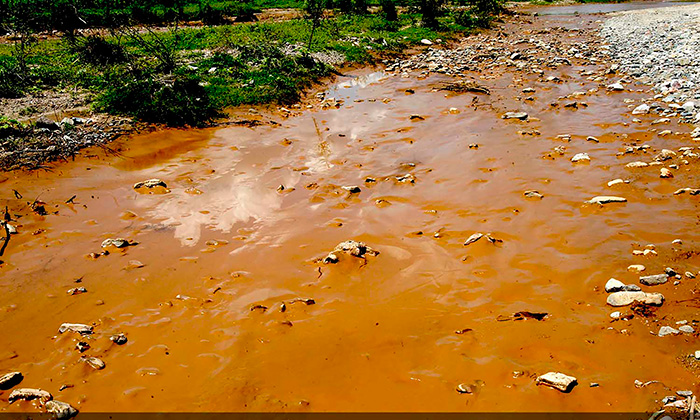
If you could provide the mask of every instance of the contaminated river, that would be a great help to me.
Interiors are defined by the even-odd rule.
[[[119,140],[107,150],[87,150],[73,161],[52,164],[47,171],[3,173],[1,206],[7,205],[18,234],[12,236],[0,267],[0,373],[22,371],[22,387],[44,389],[83,412],[142,411],[653,411],[678,390],[700,391],[698,362],[690,355],[700,348],[696,332],[658,337],[660,326],[700,328],[698,280],[690,277],[700,269],[697,195],[672,193],[684,187],[697,188],[698,158],[683,157],[680,147],[696,147],[688,133],[692,127],[675,119],[652,126],[658,115],[631,115],[632,109],[654,93],[628,78],[622,92],[605,89],[625,76],[605,73],[611,63],[570,60],[572,65],[542,66],[543,74],[529,72],[531,66],[493,66],[464,74],[490,90],[490,94],[440,90],[457,79],[434,72],[362,70],[337,79],[325,95],[327,107],[314,97],[289,113],[258,111],[244,116],[262,124],[201,130],[163,130]],[[603,16],[582,14],[508,18],[500,30],[465,41],[474,44],[500,38],[511,48],[534,48],[515,41],[536,36],[573,46],[596,45],[593,33]],[[604,285],[611,277],[666,297],[661,307],[610,307]],[[336,265],[319,261],[345,240],[362,241],[380,254],[359,258],[340,251]],[[536,376],[556,371],[578,378],[578,385],[568,394],[535,383]],[[38,411],[38,401],[7,403],[10,390],[0,391],[0,410]],[[681,275],[657,286],[641,285],[638,276],[663,273],[668,266]],[[92,325],[92,335],[57,331],[63,322]],[[134,183],[155,177],[169,187],[134,191]],[[598,195],[624,197],[627,202],[598,205],[585,202]],[[132,247],[101,247],[107,238],[125,238]],[[528,120],[500,118],[508,111],[526,111]],[[653,164],[663,148],[675,152],[671,160]],[[98,370],[80,358],[98,357],[106,366]],[[673,178],[659,178],[659,168],[673,164]],[[33,200],[45,203],[46,216],[31,210]],[[542,319],[512,316],[522,311],[548,315]],[[117,346],[109,337],[122,332],[129,342]],[[653,163],[649,168],[627,168],[633,160]],[[572,163],[572,156],[587,152],[591,161]],[[464,242],[475,233],[485,236],[465,247]],[[643,273],[628,270],[629,265],[645,265]],[[588,31],[558,31],[552,28],[584,28]],[[627,146],[650,146],[624,154]],[[618,178],[628,181],[608,187],[608,182]],[[80,286],[86,293],[68,294]],[[80,353],[77,342],[90,346]]]

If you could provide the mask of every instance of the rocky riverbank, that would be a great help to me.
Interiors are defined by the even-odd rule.
[[[700,124],[700,5],[688,5],[651,9],[647,9],[615,13],[602,24],[601,33],[608,44],[612,59],[618,61],[621,69],[635,79],[652,85],[657,95],[650,99],[650,105],[658,110],[662,114],[677,114],[683,121]]]

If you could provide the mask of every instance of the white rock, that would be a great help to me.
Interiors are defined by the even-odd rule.
[[[645,271],[646,267],[644,265],[638,264],[634,264],[627,267],[628,272],[629,271],[635,271],[640,272]]]
[[[589,155],[586,153],[578,153],[571,158],[571,162],[578,162],[589,161],[591,160]]]
[[[609,293],[620,291],[624,289],[625,285],[624,283],[616,279],[612,278],[611,278],[606,282],[605,287],[605,291]]]
[[[617,179],[612,180],[607,183],[608,187],[611,187],[615,185],[622,184],[624,183],[624,180],[619,178]]]
[[[614,196],[596,196],[586,202],[586,203],[593,204],[598,204],[617,203],[626,202],[627,200],[626,198]]]
[[[681,333],[677,330],[669,326],[662,326],[659,331],[658,334],[659,337],[663,337],[669,335],[676,335]]]
[[[25,388],[17,388],[11,392],[8,398],[8,402],[11,404],[17,400],[23,400],[27,401],[31,400],[38,399],[44,403],[53,399],[52,395],[47,391],[41,389]]]
[[[620,83],[615,83],[607,86],[607,89],[613,91],[622,91],[624,90],[624,86]]]
[[[640,291],[621,291],[610,294],[607,299],[607,304],[614,307],[626,306],[636,302],[656,306],[662,306],[665,297],[659,293],[647,293]]]
[[[93,327],[88,325],[83,324],[67,323],[63,323],[59,328],[59,333],[64,333],[69,331],[81,334],[92,334],[93,330]]]
[[[628,168],[635,168],[648,167],[649,165],[648,163],[640,161],[634,161],[636,162],[631,162],[625,165]]]
[[[424,45],[432,45],[433,43],[433,42],[427,39],[421,39],[420,43]]]
[[[619,319],[621,316],[621,312],[617,311],[610,313],[610,317],[614,319]]]
[[[695,331],[693,327],[689,325],[683,325],[678,328],[681,332],[689,334],[693,334]]]
[[[577,379],[574,377],[566,375],[562,373],[556,372],[549,372],[536,378],[536,385],[545,385],[556,389],[562,392],[570,392],[577,384]]]
[[[650,110],[650,107],[646,104],[642,104],[635,108],[632,112],[633,115],[647,114]]]

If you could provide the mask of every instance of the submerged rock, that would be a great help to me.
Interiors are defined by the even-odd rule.
[[[67,323],[63,323],[59,328],[58,332],[62,334],[69,331],[81,334],[92,334],[93,330],[93,327],[89,325],[83,324]]]
[[[460,384],[456,387],[456,391],[461,394],[471,394],[473,393],[473,389],[471,385],[466,384],[462,383],[464,384]]]
[[[106,366],[104,362],[100,359],[96,357],[82,357],[81,360],[82,361],[86,363],[91,367],[97,370],[101,370],[105,368]]]
[[[361,242],[350,240],[342,242],[335,247],[322,261],[326,264],[339,262],[339,257],[335,254],[339,252],[347,253],[355,257],[361,258],[365,258],[366,255],[372,256],[376,256],[380,253]]]
[[[166,183],[159,179],[154,179],[156,178],[147,180],[139,182],[138,182],[132,187],[136,190],[143,188],[147,188],[149,189],[157,187],[168,188]]]
[[[110,340],[116,344],[118,345],[122,345],[126,343],[128,339],[125,334],[121,333],[120,333],[110,336]]]
[[[536,378],[536,385],[545,385],[556,389],[562,392],[569,393],[577,384],[577,379],[574,377],[566,375],[562,373],[556,372],[549,372]]]
[[[48,412],[54,415],[55,418],[59,420],[68,419],[72,418],[78,414],[78,410],[73,407],[67,403],[55,400],[46,402],[45,407]]]
[[[528,198],[535,198],[542,199],[544,196],[542,194],[535,190],[528,190],[523,193],[524,196]]]
[[[662,306],[665,297],[659,293],[648,293],[640,291],[618,291],[620,292],[615,292],[609,295],[606,303],[614,307],[626,306],[636,302],[636,303],[640,303],[655,306]]]
[[[21,372],[11,372],[0,376],[0,390],[7,390],[19,384],[23,380],[23,376]]]
[[[121,248],[127,247],[131,244],[126,239],[120,238],[110,238],[104,240],[101,245],[102,248],[106,248],[112,246],[112,247]]]
[[[44,403],[53,399],[52,395],[47,391],[41,389],[27,388],[18,388],[11,392],[8,398],[8,402],[11,404],[17,400],[23,400],[28,401],[32,400],[37,399]]]

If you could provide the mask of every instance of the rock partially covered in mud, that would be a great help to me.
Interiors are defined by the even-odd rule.
[[[112,247],[119,248],[124,248],[129,246],[133,244],[128,241],[128,240],[121,238],[108,238],[103,241],[101,245],[102,248]]]
[[[116,344],[121,345],[125,344],[128,340],[125,334],[121,333],[119,333],[114,335],[110,336],[110,340]]]
[[[93,330],[92,326],[84,324],[70,323],[63,323],[59,328],[59,333],[72,332],[78,333],[83,335],[92,334]]]
[[[53,396],[47,391],[41,389],[25,388],[19,388],[12,391],[8,398],[8,402],[11,404],[18,400],[23,400],[28,401],[37,399],[44,403],[53,399]]]
[[[376,256],[380,253],[361,242],[350,240],[342,242],[335,247],[323,260],[324,264],[337,263],[339,259],[336,253],[346,253],[359,258],[365,258],[366,255],[372,256]]]
[[[143,188],[150,189],[158,187],[161,187],[167,189],[167,184],[163,181],[159,179],[152,179],[147,180],[139,182],[138,182],[132,187],[136,190],[142,189]]]
[[[664,296],[659,293],[648,293],[640,291],[619,291],[609,295],[606,303],[614,307],[626,306],[635,303],[640,303],[655,306],[661,306],[664,301]]]
[[[45,407],[48,412],[54,415],[55,418],[59,420],[68,419],[72,418],[78,414],[78,410],[73,407],[67,403],[55,400],[46,402]]]
[[[601,205],[611,203],[618,203],[627,202],[627,199],[622,197],[612,196],[596,196],[586,202],[586,203],[593,204],[597,204]]]
[[[562,373],[556,372],[549,372],[536,378],[536,385],[545,385],[566,393],[570,392],[578,383],[576,378],[571,376],[566,375]]]
[[[19,384],[23,380],[23,376],[21,372],[11,372],[0,376],[0,390],[7,390]]]
[[[668,280],[669,276],[668,274],[656,274],[658,275],[641,276],[639,279],[640,283],[650,286],[655,285],[665,284]]]

